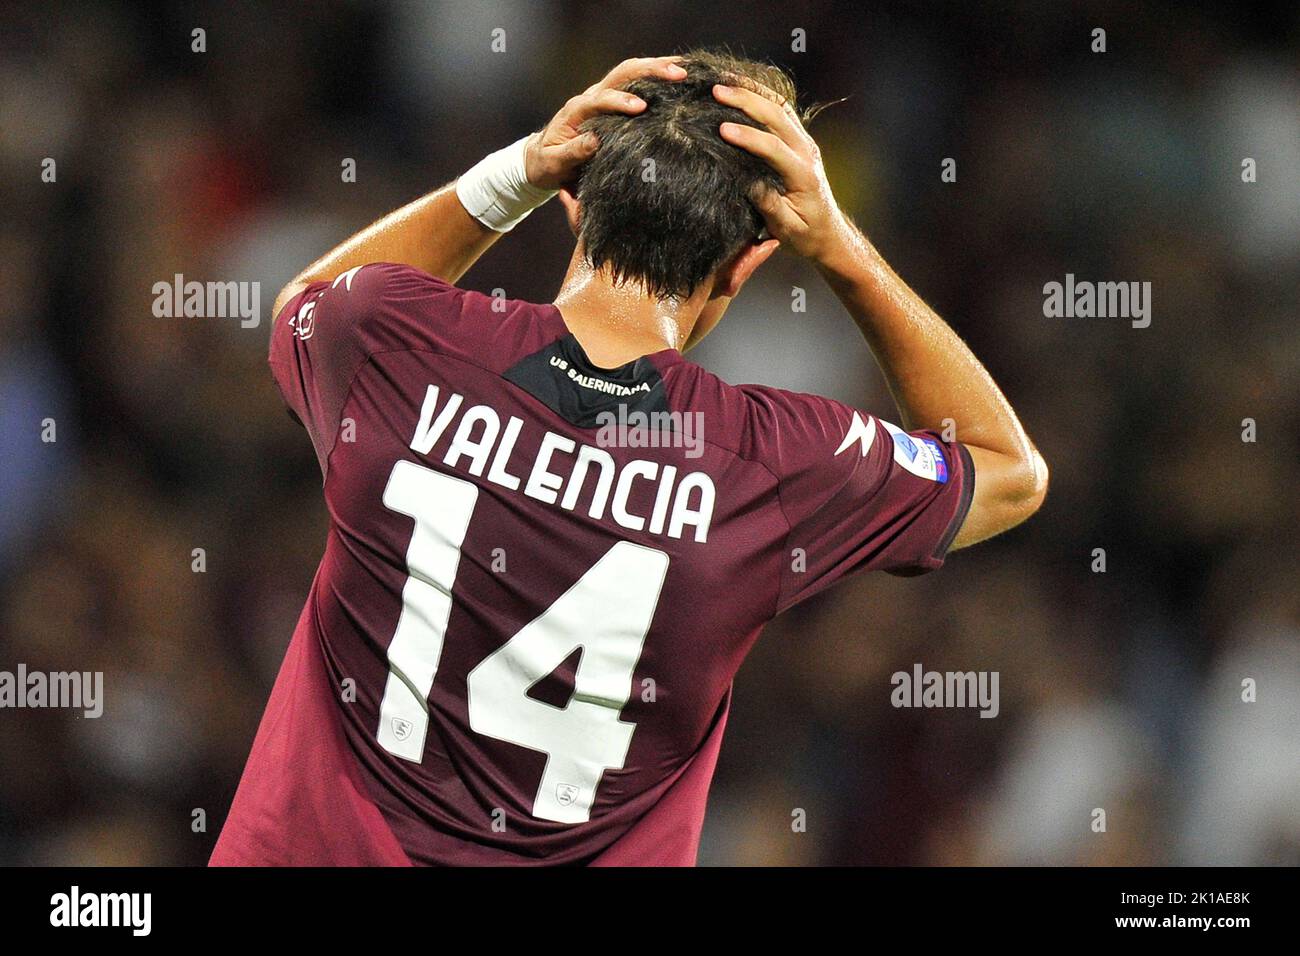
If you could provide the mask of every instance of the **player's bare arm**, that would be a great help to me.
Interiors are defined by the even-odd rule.
[[[380,261],[408,264],[454,284],[503,234],[467,211],[452,182],[392,212],[317,259],[278,293],[272,316],[278,315],[286,302],[312,282],[328,281],[351,268]],[[524,167],[528,185],[549,195],[571,181],[581,165],[598,149],[598,138],[581,130],[582,123],[600,113],[637,114],[647,106],[640,98],[620,88],[640,78],[655,77],[673,82],[687,75],[675,56],[631,58],[620,63],[599,81],[568,100],[542,130],[529,136],[524,150]]]
[[[839,209],[827,180],[817,145],[792,107],[773,92],[721,84],[715,88],[715,97],[768,127],[766,131],[731,122],[720,125],[721,137],[763,159],[781,175],[785,189],[756,188],[752,197],[773,237],[813,262],[859,326],[885,376],[907,428],[943,430],[948,420],[956,424],[957,437],[970,452],[978,476],[970,511],[951,547],[961,548],[1001,533],[1028,519],[1040,506],[1047,492],[1048,470],[1003,393],[963,340],[892,269],[866,237]]]

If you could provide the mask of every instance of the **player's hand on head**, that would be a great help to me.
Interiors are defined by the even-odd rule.
[[[720,125],[720,134],[724,140],[761,158],[782,177],[784,192],[762,183],[756,186],[750,198],[763,217],[769,233],[799,254],[815,260],[826,252],[846,222],[834,198],[825,174],[819,148],[804,126],[793,106],[777,93],[748,78],[737,78],[735,85],[715,85],[713,94],[719,102],[737,109],[767,129],[758,129],[744,124],[725,122]]]
[[[582,132],[580,127],[588,119],[601,113],[621,113],[634,115],[646,109],[646,102],[621,88],[636,80],[649,77],[678,81],[686,77],[686,70],[678,64],[679,56],[628,59],[619,64],[598,82],[566,102],[544,129],[531,137],[525,155],[526,176],[531,184],[541,188],[556,189],[571,182],[580,166],[595,153],[599,145],[595,134]]]

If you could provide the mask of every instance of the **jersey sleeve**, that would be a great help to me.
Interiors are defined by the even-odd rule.
[[[749,398],[754,451],[776,475],[781,508],[789,528],[777,606],[779,612],[817,593],[850,574],[863,570],[884,570],[899,574],[918,574],[939,568],[969,509],[976,475],[968,452],[959,442],[947,442],[935,431],[908,432],[874,416],[829,399],[775,389],[750,387],[745,390]]]
[[[312,283],[288,301],[276,318],[270,338],[269,363],[279,391],[293,417],[306,427],[324,473],[340,428],[343,409],[356,372],[373,352],[386,348],[399,348],[413,335],[415,322],[407,305],[414,296],[436,304],[422,314],[437,314],[436,302],[460,291],[451,285],[411,267],[392,263],[374,263],[348,270],[330,281]]]

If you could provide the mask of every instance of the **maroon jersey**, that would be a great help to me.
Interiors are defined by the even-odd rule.
[[[321,464],[331,525],[324,554],[212,860],[213,864],[693,864],[736,671],[764,624],[776,614],[858,570],[924,571],[939,567],[969,505],[975,475],[965,449],[930,432],[911,433],[829,399],[758,386],[731,386],[669,349],[610,370],[592,365],[554,306],[499,299],[460,289],[407,266],[379,263],[310,286],[286,305],[273,330],[270,362],[283,397],[311,437]]]

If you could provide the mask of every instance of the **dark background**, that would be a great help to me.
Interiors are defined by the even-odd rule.
[[[1295,477],[1300,439],[1300,5],[1078,3],[492,3],[308,3],[30,4],[4,6],[0,50],[0,669],[105,671],[106,713],[95,721],[67,711],[0,710],[0,863],[203,863],[215,839],[322,546],[326,520],[311,446],[284,413],[264,362],[268,314],[278,287],[337,240],[534,128],[621,58],[719,44],[790,67],[809,100],[847,98],[814,124],[836,195],[904,277],[967,339],[1003,387],[1052,467],[1052,493],[1036,519],[923,579],[856,578],[774,622],[741,672],[701,849],[701,863],[1300,863],[1300,634]],[[782,254],[748,286],[723,326],[691,357],[727,378],[821,392],[897,418],[877,371],[851,323],[808,266]],[[537,212],[465,277],[468,286],[546,302],[555,292],[572,243],[557,206]],[[891,673],[925,668],[1000,672],[1001,714],[891,708]],[[235,319],[156,319],[151,286],[173,278],[261,281],[261,326],[244,330]],[[1153,323],[1043,317],[1043,285],[1069,274],[1092,281],[1151,281]],[[791,313],[792,287],[807,289],[808,312]],[[1092,28],[1106,29],[1107,53],[1090,52]],[[940,182],[943,158],[957,159],[957,182]],[[206,29],[207,52],[190,52],[193,28]],[[57,182],[40,181],[43,158],[57,160]],[[1093,808],[1107,810],[1107,832],[1091,831]],[[1245,157],[1257,161],[1258,182],[1241,181]],[[207,833],[191,832],[194,809],[207,811]],[[807,52],[791,52],[793,29],[806,30]],[[356,159],[357,182],[341,181],[343,159]],[[205,549],[207,572],[191,571],[192,549]],[[1258,702],[1241,701],[1244,678],[1258,684]],[[807,812],[807,833],[791,832],[794,809]],[[44,419],[56,420],[57,441],[39,440]],[[506,53],[489,49],[496,27],[506,30]],[[1244,418],[1256,420],[1257,442],[1242,442]],[[1105,548],[1106,573],[1093,572],[1093,549]]]

